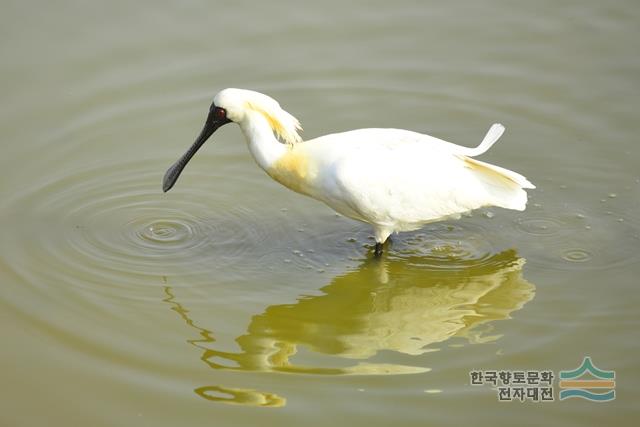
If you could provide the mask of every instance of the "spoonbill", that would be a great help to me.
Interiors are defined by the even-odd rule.
[[[163,180],[163,192],[170,190],[188,162],[209,137],[221,126],[233,122],[239,125],[247,141],[249,150],[258,165],[273,179],[292,190],[323,202],[340,214],[372,225],[375,236],[375,256],[381,255],[384,244],[392,233],[417,229],[425,224],[445,219],[460,218],[461,214],[481,207],[494,206],[521,211],[525,209],[527,201],[526,189],[536,188],[524,176],[504,168],[474,159],[488,150],[506,130],[501,124],[493,124],[480,144],[474,148],[461,146],[427,135],[401,129],[369,128],[331,134],[305,141],[298,134],[302,129],[298,120],[282,108],[276,100],[262,93],[245,89],[227,88],[216,94],[201,132],[187,152],[166,171]]]

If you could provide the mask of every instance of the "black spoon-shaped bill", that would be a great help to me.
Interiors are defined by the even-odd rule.
[[[189,161],[199,149],[216,130],[223,125],[230,122],[226,117],[225,111],[219,107],[212,106],[209,113],[204,126],[201,132],[193,144],[166,172],[163,178],[163,183],[162,187],[164,192],[168,191],[172,188]]]

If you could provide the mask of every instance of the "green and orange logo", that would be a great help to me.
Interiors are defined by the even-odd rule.
[[[559,399],[562,400],[572,398],[581,398],[592,401],[599,402],[607,402],[615,399],[615,371],[605,371],[598,368],[592,362],[590,357],[586,356],[583,360],[581,365],[573,371],[560,371],[560,379],[559,386],[561,390],[559,394]]]

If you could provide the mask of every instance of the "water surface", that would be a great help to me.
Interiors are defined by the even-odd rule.
[[[2,174],[0,181],[0,293],[2,385],[0,424],[14,426],[49,425],[273,425],[303,421],[309,425],[452,425],[539,424],[551,420],[567,425],[637,424],[638,290],[640,255],[640,156],[637,148],[640,62],[637,53],[639,10],[634,2],[540,2],[526,4],[490,0],[449,4],[363,2],[314,4],[237,2],[217,5],[202,1],[166,3],[4,2],[0,18]],[[428,133],[463,145],[476,146],[492,122],[504,122],[508,131],[483,159],[519,171],[537,185],[526,212],[485,209],[456,221],[437,223],[397,237],[382,260],[371,260],[372,234],[367,226],[336,215],[325,206],[280,187],[255,166],[236,127],[221,128],[189,165],[173,191],[163,195],[160,184],[164,172],[190,144],[200,128],[214,93],[225,87],[247,87],[271,94],[302,121],[306,137],[361,127],[397,127]],[[588,354],[600,368],[616,371],[616,401],[599,404],[578,400],[548,403],[498,403],[494,389],[469,386],[469,370],[570,370]]]

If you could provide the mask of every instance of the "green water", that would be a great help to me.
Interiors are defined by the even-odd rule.
[[[409,425],[637,425],[639,392],[640,156],[638,145],[640,94],[640,9],[635,1],[513,2],[492,0],[477,2],[219,2],[2,2],[0,21],[0,129],[2,152],[0,159],[0,338],[0,426],[342,425],[346,426]],[[225,87],[251,88],[270,94],[302,121],[306,137],[363,127],[395,127],[420,131],[467,146],[476,146],[492,122],[505,123],[508,132],[482,159],[516,170],[537,184],[525,213],[486,208],[460,220],[437,223],[395,237],[390,251],[380,260],[371,260],[371,231],[367,226],[336,215],[323,205],[282,188],[254,165],[239,130],[230,125],[218,131],[188,166],[174,191],[161,193],[163,172],[184,152],[199,131],[214,93]],[[570,398],[552,403],[498,402],[495,389],[469,385],[470,370],[573,370],[587,354],[600,369],[616,371],[616,400],[603,404]]]

